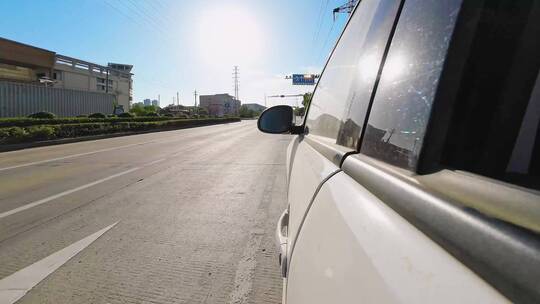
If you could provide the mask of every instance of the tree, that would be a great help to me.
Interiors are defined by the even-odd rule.
[[[303,95],[303,99],[302,104],[304,107],[304,108],[308,108],[312,98],[313,94],[314,93],[308,92]]]
[[[144,105],[141,103],[134,103],[129,111],[137,116],[143,116],[145,112],[144,109]]]
[[[155,113],[160,109],[156,106],[152,105],[146,105],[148,106],[144,106],[144,111],[147,113]]]
[[[206,108],[200,107],[199,106],[198,111],[199,115],[208,115],[208,112]]]
[[[242,105],[240,108],[239,113],[240,117],[245,118],[254,118],[257,114],[256,112],[250,109],[245,105]]]
[[[130,112],[135,114],[137,116],[146,116],[151,113],[158,113],[159,109],[158,107],[153,105],[149,105],[145,106],[140,103],[136,103],[134,104],[133,104],[130,110]]]
[[[301,117],[305,115],[305,107],[294,107],[294,112],[296,116],[300,116]]]

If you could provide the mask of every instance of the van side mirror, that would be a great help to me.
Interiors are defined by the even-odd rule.
[[[303,128],[294,125],[294,112],[292,107],[285,105],[279,105],[267,109],[260,115],[257,124],[259,130],[265,133],[278,134],[284,134],[288,133],[295,134],[300,134]]]

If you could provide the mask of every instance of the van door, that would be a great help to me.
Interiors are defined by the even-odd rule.
[[[525,48],[533,46],[535,31],[518,23],[540,18],[527,16],[530,10],[520,7],[512,11],[523,15],[510,21],[516,33],[510,36],[508,27],[498,27],[505,35],[494,32],[488,25],[500,18],[507,21],[508,6],[495,4],[512,3],[516,6],[536,6],[536,14],[540,11],[537,3],[496,1],[482,4],[476,1],[405,0],[400,9],[367,119],[365,113],[358,113],[366,121],[357,154],[346,155],[339,172],[325,181],[318,191],[299,233],[290,259],[286,296],[288,304],[310,303],[505,303],[509,300],[522,303],[535,303],[539,301],[538,282],[540,275],[540,239],[533,229],[538,229],[538,192],[491,180],[468,173],[440,169],[430,174],[417,174],[427,145],[435,140],[440,142],[441,133],[425,135],[430,122],[430,132],[445,130],[440,123],[449,123],[449,109],[441,106],[441,101],[458,94],[446,87],[459,85],[460,73],[470,76],[475,72],[486,82],[485,72],[478,70],[478,61],[467,57],[463,50],[474,44],[470,35],[484,32],[504,40],[522,36],[520,30],[531,35],[530,39],[519,39]],[[475,79],[463,78],[466,83],[462,90],[470,90],[466,106],[486,101],[478,98],[483,91],[492,92],[495,88],[488,86],[469,87],[480,84]],[[519,69],[514,69],[516,75],[504,74],[502,78],[522,82],[517,76]],[[508,58],[508,62],[517,63],[524,50],[517,48],[516,57]],[[466,62],[470,62],[472,71],[458,72]],[[454,150],[465,149],[455,140],[449,144]],[[456,123],[476,123],[473,118],[470,122],[455,116]],[[507,101],[516,105],[517,94],[511,94]],[[495,110],[501,110],[494,100],[488,100]],[[446,119],[430,119],[437,112]],[[496,89],[506,89],[513,86],[505,84]],[[464,141],[468,134],[460,134],[459,140]],[[495,124],[486,124],[490,127],[508,128]],[[534,135],[527,145],[531,151]],[[521,57],[524,66],[529,59]],[[517,127],[520,121],[510,120]],[[478,24],[483,31],[475,31]],[[498,167],[507,168],[505,162]],[[529,54],[536,56],[537,50]]]
[[[305,133],[294,139],[289,148],[289,187],[288,196],[289,208],[287,233],[288,237],[285,257],[289,256],[293,250],[295,241],[315,194],[324,181],[339,171],[339,167],[345,155],[355,151],[358,141],[359,131],[364,122],[363,116],[350,117],[351,110],[358,104],[366,106],[371,97],[384,51],[389,38],[393,22],[399,6],[399,1],[383,0],[365,0],[360,3],[350,19],[322,74],[309,107],[305,122]],[[367,107],[355,109],[355,113],[367,113]],[[281,271],[286,275],[286,269]]]

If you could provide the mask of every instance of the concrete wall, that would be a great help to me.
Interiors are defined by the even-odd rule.
[[[41,111],[51,112],[59,116],[66,117],[99,112],[106,114],[112,114],[113,110],[113,106],[114,96],[110,94],[58,88],[48,87],[26,83],[17,83],[4,81],[0,81],[0,117],[11,117],[26,116],[33,113]]]
[[[123,105],[126,112],[129,108],[130,104],[130,92],[129,92],[132,84],[130,79],[125,79],[119,78],[118,80],[114,82],[114,87],[117,97],[117,101],[119,105]]]

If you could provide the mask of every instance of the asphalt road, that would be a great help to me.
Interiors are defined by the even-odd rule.
[[[286,205],[285,178],[285,149],[291,138],[285,135],[265,135],[256,130],[255,121],[244,122],[107,139],[0,153],[0,303],[10,303],[24,294],[18,303],[281,303],[281,283],[274,244],[275,222]]]

